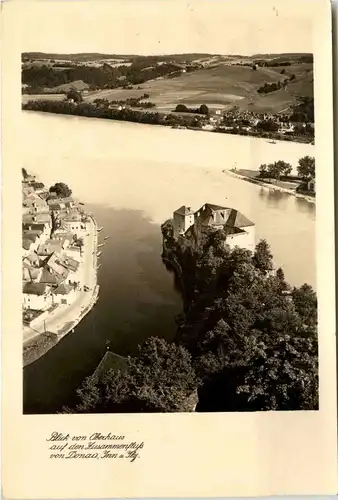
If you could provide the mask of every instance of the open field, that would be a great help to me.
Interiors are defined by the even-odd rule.
[[[205,103],[211,108],[225,109],[238,104],[240,108],[254,111],[279,112],[284,111],[296,102],[296,95],[312,95],[313,89],[311,64],[303,64],[287,67],[287,75],[296,74],[296,80],[288,85],[286,89],[282,89],[268,94],[258,94],[257,89],[266,82],[269,83],[276,82],[285,78],[281,73],[282,68],[260,68],[255,72],[250,67],[237,66],[230,66],[225,64],[216,67],[203,69],[190,73],[183,74],[178,77],[170,79],[161,78],[149,81],[137,87],[128,90],[118,89],[104,90],[95,92],[85,99],[91,101],[99,97],[109,100],[122,100],[132,97],[139,97],[146,92],[150,94],[149,100],[156,104],[157,110],[170,111],[174,109],[179,102],[192,107]]]
[[[158,56],[121,56],[97,54],[75,54],[63,55],[30,53],[22,56],[30,56],[29,64],[33,65],[48,61],[77,62],[85,64],[101,66],[105,61],[113,66],[138,61],[147,63],[141,71],[169,61],[184,69],[184,65],[188,63],[203,65],[203,68],[190,72],[182,73],[174,78],[166,78],[160,77],[146,82],[140,85],[134,85],[132,89],[102,89],[85,96],[85,100],[90,102],[98,98],[106,99],[110,101],[141,97],[145,92],[150,94],[149,100],[155,104],[158,111],[167,112],[173,111],[179,102],[190,107],[198,107],[202,104],[206,104],[211,109],[227,110],[235,105],[244,110],[276,113],[288,111],[297,101],[298,96],[313,96],[313,63],[300,61],[311,60],[311,56],[307,54],[281,54],[277,55],[269,54],[252,56],[197,54],[185,54]],[[257,93],[258,88],[266,84],[281,82],[293,75],[296,79],[288,82],[285,88],[265,94]],[[273,67],[261,66],[255,70],[250,66],[256,59],[268,63],[273,59],[280,63],[289,62],[291,66],[277,66]],[[88,88],[88,84],[80,80],[56,87],[55,90],[68,90],[70,85],[80,90]],[[245,66],[240,64],[250,64]]]

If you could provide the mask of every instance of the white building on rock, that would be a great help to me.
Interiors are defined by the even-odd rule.
[[[173,217],[174,238],[178,239],[181,236],[185,236],[198,237],[205,229],[210,228],[217,230],[222,229],[226,230],[227,234],[226,242],[232,249],[236,246],[254,251],[255,247],[255,224],[236,209],[212,204],[206,203],[197,211],[192,210],[191,207],[183,206],[174,212]]]

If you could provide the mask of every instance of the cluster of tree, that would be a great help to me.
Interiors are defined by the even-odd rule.
[[[268,84],[270,83],[264,83],[264,85],[258,88],[257,91],[259,93],[265,93],[263,94],[274,92],[282,88],[285,88],[288,82],[290,82],[294,81],[296,77],[293,73],[290,77],[286,78],[282,81],[275,82]],[[285,70],[282,70],[281,74],[285,74]]]
[[[314,98],[312,97],[302,96],[298,98],[298,103],[292,107],[292,114],[289,118],[291,122],[314,123]]]
[[[62,182],[57,182],[52,186],[50,187],[49,192],[51,196],[54,196],[58,198],[66,198],[71,196],[72,192],[68,185]]]
[[[238,248],[231,250],[226,246],[227,233],[225,229],[207,232],[198,239],[173,242],[173,250],[183,270],[183,280],[190,303],[179,325],[177,341],[183,344],[192,355],[196,374],[201,382],[199,411],[295,410],[316,409],[318,404],[317,301],[315,291],[307,284],[295,289],[288,286],[281,268],[274,273],[272,256],[269,246],[264,240],[257,245],[254,253]],[[170,221],[162,229],[165,239],[170,241]]]
[[[263,164],[259,166],[260,177],[265,178],[270,178],[278,180],[282,177],[287,177],[291,175],[292,169],[292,165],[283,161],[278,161],[273,163],[267,164]],[[298,177],[303,181],[308,181],[315,178],[315,157],[305,156],[300,158],[298,162],[297,169]]]
[[[192,363],[192,358],[189,352],[182,346],[167,343],[163,338],[151,337],[139,347],[137,356],[125,358],[125,368],[109,370],[101,377],[94,375],[85,380],[77,392],[77,403],[74,408],[63,409],[68,413],[109,413],[122,412],[126,413],[143,412],[174,412],[181,411],[186,401],[197,388],[198,382]]]
[[[278,161],[273,163],[260,165],[259,171],[260,173],[260,177],[265,178],[270,178],[278,180],[283,176],[287,176],[291,174],[292,170],[292,165],[283,161]]]
[[[83,101],[82,93],[74,89],[70,89],[66,94],[66,98],[70,100],[72,100],[77,103],[79,103]]]
[[[259,93],[268,93],[273,92],[282,88],[283,87],[285,87],[285,82],[278,81],[270,84],[268,83],[264,83],[264,85],[258,88],[257,91]]]
[[[154,112],[143,112],[139,110],[134,110],[127,108],[120,110],[112,108],[112,109],[107,106],[98,106],[95,104],[87,102],[74,103],[65,101],[39,100],[35,101],[30,101],[22,105],[22,109],[27,110],[60,114],[72,115],[96,118],[100,118],[148,124],[171,126],[177,126],[199,128],[203,126],[197,116],[185,116],[170,114],[166,116],[162,114]]]
[[[315,129],[313,124],[311,123],[301,123],[295,122],[294,127],[294,131],[293,129],[292,135],[301,136],[308,136],[312,138],[314,138]]]
[[[177,112],[191,113],[198,114],[208,115],[209,113],[209,109],[207,105],[203,104],[198,108],[194,109],[195,108],[188,108],[186,105],[182,104],[178,104],[175,109],[174,111]]]
[[[127,357],[125,369],[111,370],[101,377],[95,376],[87,378],[77,392],[78,401],[75,407],[67,412],[171,412],[180,411],[186,400],[197,389],[200,397],[197,411],[314,410],[318,408],[317,297],[310,285],[292,288],[287,283],[282,269],[274,270],[272,254],[266,240],[259,241],[254,252],[237,247],[231,250],[226,244],[227,227],[216,231],[207,230],[193,238],[185,238],[179,242],[173,238],[173,225],[170,219],[161,226],[163,240],[182,270],[182,281],[187,299],[185,311],[178,320],[178,330],[175,342],[170,344],[157,338],[151,338],[140,346],[137,357]]]
[[[291,62],[289,61],[282,60],[278,59],[274,59],[272,60],[257,60],[256,59],[255,64],[261,67],[284,67],[291,66]]]
[[[143,96],[138,97],[134,97],[128,98],[124,100],[113,100],[109,101],[105,99],[98,98],[93,101],[96,105],[101,106],[117,105],[134,107],[147,108],[153,108],[157,106],[154,103],[147,101],[142,100],[150,97],[149,93],[144,93]]]
[[[113,88],[131,85],[138,85],[150,80],[168,75],[177,69],[175,65],[168,63],[149,67],[149,63],[136,60],[130,66],[124,65],[117,67],[113,67],[107,64],[98,68],[94,67],[82,66],[65,69],[54,69],[45,65],[39,66],[32,66],[28,68],[23,68],[22,73],[22,83],[35,88],[51,88],[70,83],[74,81],[81,80],[88,84],[93,88]],[[121,76],[124,79],[122,84]]]

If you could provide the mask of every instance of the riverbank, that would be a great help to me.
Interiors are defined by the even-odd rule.
[[[82,290],[78,291],[78,295],[75,301],[71,304],[58,305],[52,312],[39,323],[34,324],[34,329],[27,326],[23,327],[23,367],[35,361],[45,354],[78,325],[81,321],[91,310],[97,301],[99,292],[99,286],[97,283],[97,263],[98,233],[96,219],[92,216],[88,216],[87,233],[84,237],[83,235],[84,245],[83,255],[80,261],[79,271],[83,279],[83,285]],[[86,286],[88,291],[85,291],[84,286]]]
[[[268,140],[276,140],[284,142],[291,142],[299,144],[313,144],[314,137],[308,136],[293,136],[275,132],[263,132],[256,130],[247,130],[234,128],[230,129],[225,129],[216,125],[211,129],[206,129],[200,119],[202,118],[193,114],[188,116],[174,112],[167,113],[156,110],[143,110],[128,108],[120,110],[108,107],[98,107],[86,101],[78,104],[65,101],[46,99],[44,100],[31,100],[27,102],[22,102],[22,110],[27,111],[41,112],[53,114],[69,115],[90,118],[103,119],[169,127],[197,131],[209,132],[218,134],[235,135],[257,138]]]
[[[314,196],[304,194],[296,192],[296,190],[268,183],[254,177],[239,174],[233,170],[224,170],[223,172],[231,176],[251,183],[256,184],[273,191],[277,191],[282,192],[293,195],[293,196],[304,199],[309,202],[315,204],[316,200]]]

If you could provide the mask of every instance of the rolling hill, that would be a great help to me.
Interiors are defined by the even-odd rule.
[[[121,100],[131,97],[138,97],[145,92],[150,93],[150,99],[159,110],[172,111],[179,102],[195,108],[206,103],[210,108],[229,109],[235,105],[244,110],[274,112],[272,113],[286,112],[294,105],[300,96],[313,97],[313,63],[311,54],[256,54],[252,56],[205,54],[175,54],[159,56],[121,55],[95,53],[67,54],[47,54],[35,52],[21,54],[24,61],[30,60],[30,65],[43,64],[43,61],[60,61],[72,63],[98,62],[98,66],[95,70],[99,82],[102,75],[102,83],[96,91],[85,99],[94,100],[99,95],[108,100]],[[129,69],[143,76],[146,70],[157,68],[153,76],[149,76],[140,84],[129,83],[128,89],[116,88],[107,88],[108,68],[114,75],[109,59],[133,61]],[[92,71],[81,69],[74,72],[74,82],[68,80],[64,85],[58,85],[57,90],[68,89],[70,85],[77,88],[80,79],[82,80],[78,90],[89,87]],[[164,64],[177,64],[178,71],[171,75],[156,71]],[[259,93],[258,88],[278,83],[278,88],[267,93]],[[192,71],[184,71],[185,64],[195,65]],[[54,68],[49,63],[49,70],[62,72],[62,68]],[[255,70],[254,64],[256,61],[261,62]],[[123,73],[128,76],[128,69]]]

